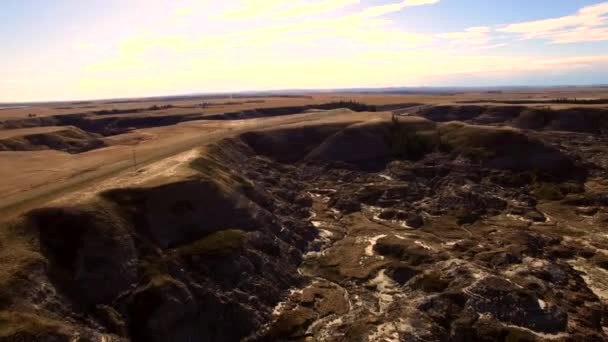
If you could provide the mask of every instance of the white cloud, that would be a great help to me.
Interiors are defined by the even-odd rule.
[[[347,7],[355,4],[359,4],[360,0],[322,0],[318,1],[309,1],[300,3],[290,7],[278,15],[286,17],[311,16],[319,14],[333,11]]]
[[[608,41],[608,27],[587,27],[583,26],[570,30],[558,32],[554,33],[551,37],[552,42],[558,44],[564,44],[585,42]]]
[[[503,47],[509,45],[508,43],[495,43],[497,44],[484,45],[477,47],[480,49],[492,49],[500,47]]]
[[[453,44],[469,45],[476,46],[489,44],[491,38],[490,34],[492,30],[490,27],[484,26],[482,27],[473,27],[469,28],[464,31],[460,32],[452,32],[438,35],[439,37],[450,40]]]
[[[499,29],[499,31],[507,33],[515,34],[524,39],[547,39],[554,43],[563,44],[590,41],[599,41],[608,40],[608,1],[594,5],[584,7],[575,14],[561,17],[525,22],[510,24]]]
[[[73,46],[74,50],[79,51],[89,51],[94,50],[97,46],[97,44],[93,42],[82,42],[78,43]]]
[[[351,5],[358,4],[361,0],[292,0],[288,1],[280,0],[241,0],[236,2],[235,6],[227,9],[221,15],[222,18],[229,19],[236,19],[240,20],[261,17],[284,18],[308,16],[312,16],[330,12],[347,7]]]
[[[120,43],[120,51],[116,59],[123,58],[130,63],[136,58],[154,50],[166,50],[172,52],[191,53],[199,51],[217,50],[235,54],[238,49],[251,48],[270,48],[281,52],[285,50],[284,45],[297,41],[303,48],[320,48],[323,54],[330,54],[337,49],[343,51],[346,44],[361,51],[386,47],[409,48],[427,43],[433,39],[432,35],[418,34],[404,31],[398,28],[393,21],[381,17],[380,13],[388,13],[385,6],[374,6],[362,9],[349,8],[350,13],[334,13],[328,17],[320,15],[357,4],[361,0],[294,0],[289,2],[274,0],[238,0],[242,7],[226,12],[231,6],[215,9],[208,7],[195,10],[190,7],[179,7],[172,12],[184,20],[197,21],[205,21],[206,25],[200,27],[201,31],[191,32],[188,27],[184,30],[169,34],[165,33],[172,22],[163,25],[163,31],[144,30],[139,34],[125,38]],[[410,7],[436,3],[440,0],[406,0],[389,6],[392,12]],[[120,65],[116,61],[108,63],[104,60],[103,65]],[[256,16],[269,14],[273,15],[261,19]]]
[[[484,49],[491,49],[507,45],[515,39],[543,39],[555,44],[563,44],[604,41],[608,40],[608,2],[602,3],[581,8],[576,14],[560,17],[516,23],[495,27],[472,27],[460,32],[451,32],[437,35],[438,37],[449,41],[454,45]]]
[[[119,54],[113,59],[103,60],[89,68],[83,89],[92,93],[107,91],[160,93],[198,90],[207,91],[246,89],[344,87],[396,84],[424,84],[430,80],[440,80],[453,75],[508,75],[530,72],[547,72],[590,69],[608,70],[608,57],[590,56],[570,58],[519,57],[504,55],[476,55],[470,48],[490,50],[505,45],[505,33],[488,26],[472,27],[460,32],[452,32],[436,35],[412,33],[404,30],[384,16],[390,12],[405,10],[410,6],[430,4],[437,1],[403,1],[390,5],[369,7],[365,9],[351,8],[356,2],[351,0],[325,0],[290,6],[264,0],[264,8],[284,14],[258,19],[236,20],[229,18],[218,18],[214,12],[203,11],[209,20],[204,28],[229,26],[230,30],[191,32],[187,30],[170,35],[150,32],[124,40]],[[446,41],[466,48],[449,50],[442,44],[429,45],[429,41]],[[328,16],[318,16],[338,9],[348,9],[351,13],[334,13]],[[203,20],[188,10],[189,20]],[[121,79],[120,85],[116,85],[115,79]],[[565,34],[561,39],[570,39]]]
[[[427,5],[435,4],[441,2],[438,0],[405,0],[398,3],[391,3],[391,4],[369,7],[357,14],[357,16],[364,17],[376,17],[384,15],[395,12],[398,12],[408,7]]]
[[[360,0],[292,0],[288,1],[280,0],[240,0],[235,8],[227,10],[223,15],[224,18],[239,19],[253,18],[262,16],[278,18],[308,16],[317,15],[348,7],[363,2]],[[441,0],[401,0],[403,1],[387,4],[368,7],[356,15],[363,17],[375,17],[394,12],[398,12],[408,7],[427,5],[439,3]]]
[[[473,75],[481,79],[494,75],[565,72],[576,70],[608,71],[608,56],[582,56],[563,58],[557,55],[552,58],[536,56],[530,51],[517,51],[511,55],[497,54],[495,49],[520,39],[542,39],[557,43],[570,43],[607,40],[608,2],[583,8],[574,15],[501,26],[476,26],[453,32],[434,34],[409,31],[389,16],[402,10],[407,18],[409,7],[436,4],[438,0],[383,0],[384,5],[372,6],[361,0],[183,0],[164,8],[163,15],[141,23],[135,34],[105,36],[101,33],[100,39],[75,45],[71,58],[64,58],[67,67],[55,68],[57,74],[33,73],[31,63],[23,62],[27,77],[15,68],[0,71],[6,79],[32,79],[49,80],[44,82],[30,82],[28,88],[14,87],[11,94],[49,94],[48,89],[59,92],[54,80],[64,79],[64,94],[80,94],[84,97],[107,97],[199,91],[312,87],[318,88],[395,85],[420,85],[462,75]]]

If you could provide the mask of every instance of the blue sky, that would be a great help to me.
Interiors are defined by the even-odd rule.
[[[565,16],[574,13],[580,8],[601,2],[592,0],[496,0],[457,0],[453,1],[445,0],[431,6],[421,6],[406,12],[397,13],[393,15],[394,19],[403,23],[404,27],[411,29],[419,28],[427,32],[433,32],[437,33],[462,30],[472,26],[482,26],[513,23]],[[411,21],[414,25],[407,25]]]
[[[88,0],[4,0],[0,6],[0,102],[39,100],[80,99],[171,94],[199,92],[299,88],[327,88],[393,86],[439,86],[583,84],[608,82],[608,2],[583,0],[292,0]]]

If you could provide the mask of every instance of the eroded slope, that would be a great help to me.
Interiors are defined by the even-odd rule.
[[[93,201],[69,208],[40,208],[3,231],[2,265],[1,338],[55,339],[161,341],[204,340],[319,340],[324,341],[473,340],[601,340],[606,339],[608,184],[600,172],[602,165],[582,161],[576,145],[556,146],[516,129],[433,122],[420,118],[393,119],[380,115],[375,121],[318,123],[248,133],[211,145],[203,155],[190,163],[187,176],[153,185],[106,191]]]

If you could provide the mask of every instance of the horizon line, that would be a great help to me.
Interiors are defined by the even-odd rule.
[[[424,90],[433,90],[436,92],[442,92],[458,90],[498,90],[535,89],[570,88],[608,88],[608,84],[566,84],[544,85],[499,85],[477,86],[390,86],[368,87],[338,88],[298,88],[255,90],[220,91],[181,93],[158,95],[148,95],[125,97],[60,100],[42,100],[7,102],[0,102],[0,107],[5,106],[31,105],[53,103],[78,103],[112,101],[119,101],[132,102],[128,100],[149,100],[171,98],[192,98],[208,96],[232,96],[236,95],[269,96],[289,96],[309,94],[330,93],[334,92],[339,93],[360,93],[373,92],[399,95],[399,92],[410,91],[413,93],[424,93]]]

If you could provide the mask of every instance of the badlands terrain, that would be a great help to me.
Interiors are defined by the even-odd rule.
[[[44,104],[6,105],[0,113],[0,341],[603,341],[608,340],[608,105],[606,88],[431,94],[313,94],[278,96],[176,98]]]

